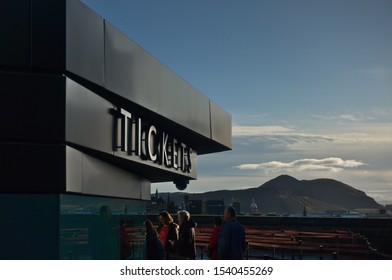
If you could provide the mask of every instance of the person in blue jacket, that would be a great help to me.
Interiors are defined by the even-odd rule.
[[[244,253],[246,245],[245,234],[245,230],[242,224],[237,221],[236,216],[236,210],[232,207],[227,207],[224,211],[223,219],[224,223],[221,231],[219,237],[218,249],[218,253],[219,259],[226,260],[240,260],[244,258]]]

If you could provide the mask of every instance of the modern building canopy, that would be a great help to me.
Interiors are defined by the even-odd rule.
[[[150,182],[174,181],[180,187],[197,177],[197,156],[231,149],[231,116],[216,104],[198,91],[79,0],[27,0],[13,1],[2,1],[0,32],[2,38],[0,46],[0,114],[1,192],[56,193],[76,193],[127,198],[150,199]]]
[[[129,230],[140,236],[141,223],[145,220],[146,206],[151,197],[151,182],[174,182],[178,189],[184,189],[189,181],[197,178],[197,156],[231,149],[231,116],[221,108],[170,70],[79,0],[2,0],[0,8],[0,223],[2,227],[0,243],[0,259],[143,259],[144,243],[129,237]]]

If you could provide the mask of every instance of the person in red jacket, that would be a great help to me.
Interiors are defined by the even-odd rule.
[[[210,237],[210,242],[208,246],[208,252],[207,254],[209,258],[213,260],[217,260],[218,258],[218,245],[219,235],[222,228],[222,219],[220,216],[216,216],[214,219],[214,227],[213,232]]]
[[[166,211],[164,211],[159,214],[158,219],[159,217],[159,225],[157,229],[158,235],[159,240],[161,241],[163,246],[165,250],[165,253],[166,259],[170,259],[170,253],[172,253],[172,249],[173,243],[177,240],[178,240],[179,231],[179,227],[175,222],[174,224],[172,216]]]

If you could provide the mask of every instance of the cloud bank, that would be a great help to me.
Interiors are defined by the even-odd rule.
[[[342,171],[346,168],[353,168],[358,167],[364,165],[362,162],[354,160],[345,160],[340,158],[334,157],[328,157],[330,158],[318,159],[301,159],[290,162],[272,161],[263,163],[255,164],[242,164],[236,167],[241,170],[260,170],[264,171],[268,173],[280,172],[303,171],[328,171],[336,173]]]
[[[254,136],[275,135],[279,135],[283,134],[284,135],[288,133],[292,133],[294,131],[291,129],[286,127],[280,126],[233,126],[233,128],[232,132],[233,136]]]

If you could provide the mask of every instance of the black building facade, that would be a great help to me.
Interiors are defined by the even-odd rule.
[[[197,178],[197,156],[231,149],[231,116],[163,65],[79,0],[1,0],[0,21],[0,222],[0,259],[52,259],[73,258],[98,259],[143,258],[133,252],[124,253],[122,234],[125,226],[129,228],[140,226],[151,191],[151,183],[172,181],[180,189],[184,189],[189,181]]]

